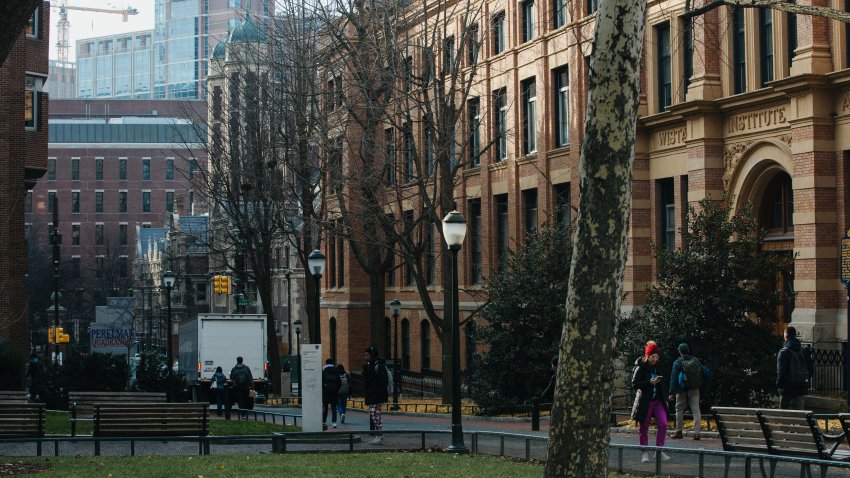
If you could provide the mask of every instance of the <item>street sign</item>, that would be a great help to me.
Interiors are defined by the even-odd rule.
[[[250,306],[252,305],[252,301],[247,299],[241,299],[237,300],[237,305],[240,306]]]
[[[846,286],[850,286],[850,230],[848,230],[841,242],[841,281]]]

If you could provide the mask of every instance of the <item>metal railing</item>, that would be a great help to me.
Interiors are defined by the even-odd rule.
[[[810,393],[822,395],[837,396],[841,396],[846,389],[844,367],[844,358],[845,354],[843,349],[820,349],[812,347],[811,351],[815,372],[810,385]]]

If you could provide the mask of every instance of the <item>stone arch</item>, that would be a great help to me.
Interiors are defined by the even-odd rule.
[[[727,171],[729,175],[727,191],[733,195],[736,210],[749,202],[753,204],[754,210],[758,210],[763,199],[765,189],[773,178],[778,174],[784,172],[793,178],[793,160],[790,148],[786,143],[771,139],[744,144],[733,145],[727,148],[726,155]]]

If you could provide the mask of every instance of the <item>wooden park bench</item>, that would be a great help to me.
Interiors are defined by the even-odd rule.
[[[93,434],[94,438],[113,437],[198,437],[199,454],[209,454],[209,449],[202,439],[209,434],[208,403],[145,403],[98,403],[94,404],[93,422]],[[100,455],[100,441],[95,439],[95,454]]]
[[[71,435],[76,437],[76,426],[79,421],[93,421],[93,412],[95,403],[160,403],[166,401],[166,392],[113,392],[69,391],[69,407],[71,418]]]
[[[720,407],[712,407],[724,451],[757,453],[768,454],[769,450],[761,424],[757,414],[758,409],[752,408]],[[731,457],[726,456],[724,466],[724,477],[728,477],[731,461]],[[759,459],[759,464],[763,476],[765,476],[765,470],[763,460]]]
[[[6,439],[17,438],[43,438],[45,433],[45,404],[13,403],[0,403],[0,438]],[[42,444],[40,440],[36,444],[38,457],[42,455]]]
[[[23,390],[16,390],[14,391],[0,391],[0,403],[27,403],[28,399],[27,392]]]
[[[845,433],[834,435],[828,435],[821,430],[812,411],[768,409],[763,409],[756,411],[762,426],[770,455],[775,455],[800,457],[827,460],[845,461],[850,459],[850,450],[839,449],[839,445],[844,441]],[[806,475],[811,476],[809,465],[802,463],[800,476]],[[821,466],[821,477],[827,477],[828,466]],[[773,476],[775,464],[771,463],[771,476]]]

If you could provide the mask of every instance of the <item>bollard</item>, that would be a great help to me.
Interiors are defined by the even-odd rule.
[[[532,431],[539,431],[540,427],[540,402],[539,398],[534,397],[531,402],[531,417]]]

